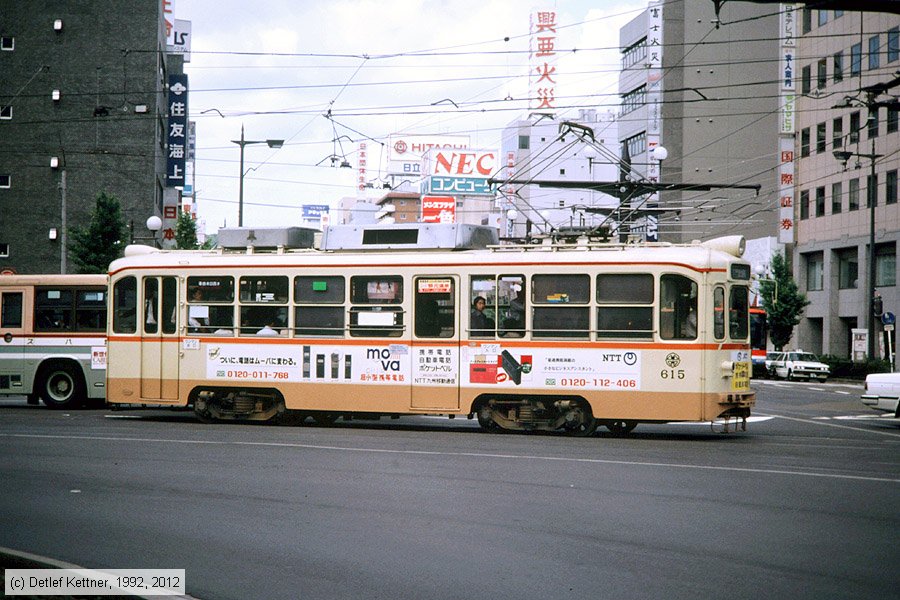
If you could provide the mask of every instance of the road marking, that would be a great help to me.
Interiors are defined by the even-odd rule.
[[[0,433],[0,437],[32,439],[61,439],[79,441],[95,441],[160,443],[198,445],[247,446],[306,449],[330,451],[401,455],[463,457],[485,459],[545,461],[553,462],[675,469],[698,470],[756,474],[822,478],[829,479],[896,483],[900,484],[900,478],[879,477],[816,472],[796,470],[735,467],[712,465],[634,461],[530,455],[500,454],[469,452],[451,452],[420,450],[399,450],[375,448],[358,448],[327,445],[278,442],[255,442],[136,438],[104,436],[86,436]]]

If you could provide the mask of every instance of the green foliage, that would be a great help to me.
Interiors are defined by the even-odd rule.
[[[781,350],[790,340],[795,326],[800,322],[800,318],[805,308],[810,302],[805,295],[800,292],[796,283],[789,273],[787,261],[782,253],[773,255],[770,265],[773,280],[760,280],[760,293],[763,301],[762,305],[767,315],[767,322],[771,341],[777,350]]]
[[[175,230],[175,240],[177,249],[195,249],[199,248],[196,232],[196,224],[188,211],[182,211],[179,212]]]
[[[128,229],[122,213],[119,200],[113,195],[102,192],[97,196],[95,207],[88,227],[72,227],[69,232],[71,240],[68,248],[72,262],[75,264],[78,273],[106,273],[111,262],[123,255],[125,244],[128,238]]]
[[[883,360],[867,360],[864,362],[854,363],[851,359],[832,355],[824,355],[819,357],[820,361],[829,365],[830,369],[831,377],[835,378],[856,379],[864,379],[867,374],[874,373],[891,372],[890,362]]]

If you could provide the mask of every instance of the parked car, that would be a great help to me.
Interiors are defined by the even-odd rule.
[[[775,376],[789,380],[796,379],[804,379],[826,381],[831,372],[829,366],[819,361],[814,354],[800,350],[782,352],[772,359],[771,368]]]
[[[867,375],[863,394],[861,396],[862,403],[874,409],[892,414],[896,418],[900,418],[900,382],[900,373],[880,373]]]

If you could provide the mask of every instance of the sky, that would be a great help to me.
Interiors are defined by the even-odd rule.
[[[303,204],[325,204],[335,207],[341,198],[356,195],[356,169],[333,166],[329,157],[337,156],[356,166],[357,142],[369,141],[368,178],[376,185],[385,178],[386,144],[390,134],[470,135],[473,147],[499,149],[503,126],[528,114],[529,16],[536,9],[556,11],[558,54],[556,100],[560,117],[577,115],[577,107],[615,110],[618,105],[619,28],[643,11],[648,2],[600,0],[563,0],[531,6],[516,0],[315,0],[267,0],[255,3],[233,0],[172,0],[174,18],[192,21],[192,59],[184,66],[190,83],[190,118],[197,123],[196,182],[198,219],[208,235],[221,226],[237,226],[240,148],[231,141],[240,139],[242,126],[247,140],[285,139],[282,149],[270,149],[265,143],[245,146],[244,227],[301,226]],[[380,197],[385,191],[371,188],[370,197]]]

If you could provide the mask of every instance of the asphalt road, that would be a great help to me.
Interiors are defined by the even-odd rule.
[[[188,594],[205,599],[252,598],[641,598],[897,598],[900,516],[900,422],[882,418],[859,403],[860,385],[757,382],[758,407],[746,433],[721,434],[702,424],[642,425],[623,439],[603,432],[590,439],[537,435],[483,433],[473,421],[421,418],[340,424],[334,427],[200,424],[191,413],[158,410],[58,412],[10,399],[0,404],[0,545],[94,568],[185,568]]]

